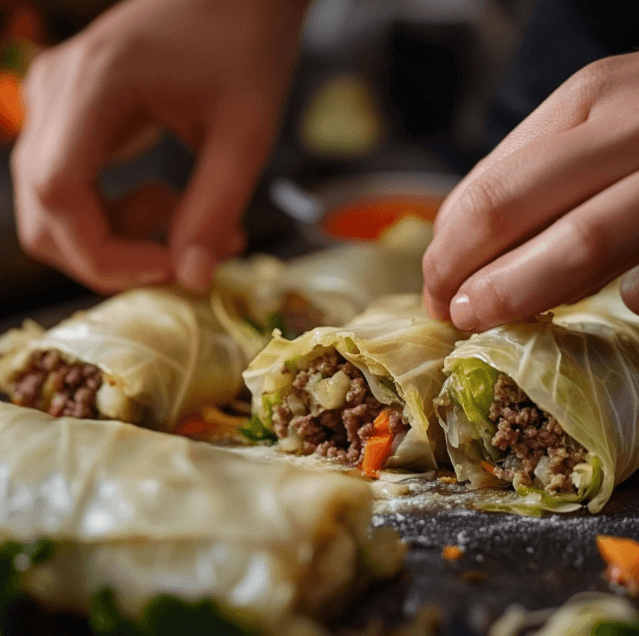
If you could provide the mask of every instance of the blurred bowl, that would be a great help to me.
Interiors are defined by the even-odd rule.
[[[371,173],[333,180],[315,188],[304,189],[289,178],[281,177],[272,181],[270,189],[271,198],[277,206],[298,222],[305,237],[319,245],[327,245],[345,240],[375,240],[388,228],[404,217],[416,216],[432,222],[441,204],[462,177],[453,174],[432,172],[382,172]]]

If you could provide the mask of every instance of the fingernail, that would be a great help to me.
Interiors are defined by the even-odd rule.
[[[458,294],[453,299],[451,303],[451,320],[458,328],[467,331],[472,331],[476,329],[478,322],[471,305],[468,295],[464,294]]]
[[[177,279],[180,284],[189,289],[201,291],[209,285],[212,279],[213,265],[213,261],[207,249],[200,245],[191,245],[184,250],[178,262],[177,271]]]
[[[136,281],[138,285],[149,285],[160,284],[166,282],[170,279],[170,273],[166,270],[150,270],[152,271],[142,272],[136,276]]]

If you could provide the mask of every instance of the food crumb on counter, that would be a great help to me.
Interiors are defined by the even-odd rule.
[[[465,551],[461,546],[455,545],[445,545],[442,550],[442,557],[444,560],[455,561],[461,559],[465,552]]]

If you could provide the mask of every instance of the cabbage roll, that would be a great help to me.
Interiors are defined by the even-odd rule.
[[[277,334],[243,374],[251,395],[255,424],[278,437],[280,450],[305,454],[314,453],[347,465],[360,466],[365,462],[368,473],[383,467],[410,466],[417,468],[436,468],[437,460],[446,458],[444,441],[435,420],[433,402],[445,378],[442,370],[444,360],[462,334],[451,325],[428,318],[419,295],[406,294],[384,297],[343,328],[319,327],[290,342]]]
[[[233,398],[242,387],[243,356],[234,340],[223,332],[205,300],[158,288],[132,290],[116,296],[85,312],[80,312],[46,332],[29,322],[22,330],[12,330],[0,339],[0,388],[16,404],[37,408],[56,416],[117,419],[162,430],[170,430],[181,416],[205,402],[224,404]]]
[[[56,418],[36,410],[0,403],[0,471],[4,478],[0,494],[0,539],[23,542],[45,537],[55,545],[54,559],[38,566],[20,581],[25,590],[55,609],[86,612],[93,594],[106,585],[115,587],[119,607],[130,617],[137,617],[145,604],[158,594],[170,594],[186,600],[211,599],[240,624],[260,628],[271,634],[285,634],[306,620],[302,617],[328,616],[340,611],[362,584],[376,577],[393,575],[399,567],[404,550],[393,531],[387,528],[368,537],[373,493],[365,482],[335,473],[310,472],[290,465],[253,463],[229,451],[119,422]]]
[[[344,325],[364,309],[357,299],[343,291],[324,287],[311,273],[305,276],[298,276],[294,266],[290,266],[274,256],[260,254],[246,260],[236,259],[222,264],[218,269],[211,298],[213,311],[222,326],[233,337],[244,352],[247,364],[267,344],[274,329],[279,329],[284,338],[293,339],[314,327],[326,325]]]
[[[355,242],[336,245],[287,262],[270,255],[259,254],[245,260],[235,259],[222,264],[217,270],[212,295],[212,306],[218,320],[242,347],[249,362],[269,343],[273,328],[278,328],[282,336],[291,340],[318,326],[343,326],[379,297],[390,294],[419,293],[423,284],[421,257],[432,237],[432,224],[416,218],[408,217],[386,232],[379,242]]]
[[[544,509],[565,512],[578,509],[585,503],[591,512],[598,512],[608,500],[614,487],[639,468],[638,436],[639,416],[639,319],[622,304],[617,285],[613,285],[600,294],[571,307],[559,307],[555,317],[548,315],[536,321],[505,325],[475,335],[460,345],[446,360],[445,371],[449,377],[438,400],[438,412],[445,430],[448,449],[459,480],[469,480],[471,488],[511,484],[516,494],[504,497],[496,496],[486,507],[535,514]]]

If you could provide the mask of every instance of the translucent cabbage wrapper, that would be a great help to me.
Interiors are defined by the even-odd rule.
[[[358,297],[349,295],[346,289],[338,289],[330,285],[324,286],[322,278],[309,271],[302,273],[297,271],[294,264],[288,265],[276,257],[260,253],[246,260],[237,259],[226,262],[218,268],[211,300],[213,310],[221,325],[236,341],[244,353],[247,364],[268,342],[274,327],[285,328],[278,322],[282,320],[282,300],[288,294],[295,294],[301,303],[308,306],[309,311],[317,315],[319,324],[344,325],[363,309]]]
[[[12,381],[23,368],[33,351],[56,350],[72,359],[98,366],[106,380],[97,397],[99,410],[105,417],[137,423],[163,430],[170,430],[182,414],[187,413],[204,402],[223,404],[232,399],[242,387],[241,372],[244,366],[243,356],[236,343],[220,327],[205,300],[180,294],[166,289],[134,289],[113,297],[85,312],[79,312],[46,332],[28,322],[22,330],[11,330],[0,339],[0,389],[10,394]]]
[[[269,465],[250,462],[236,454],[204,444],[118,422],[56,418],[36,410],[0,403],[0,540],[30,541],[43,536],[55,543],[55,559],[40,566],[22,582],[26,590],[54,608],[87,612],[91,596],[105,584],[116,589],[120,608],[134,618],[152,597],[166,593],[188,600],[211,598],[236,622],[277,634],[292,633],[309,622],[301,616],[315,616],[342,608],[358,585],[374,577],[395,574],[404,550],[389,528],[368,538],[372,493],[365,482],[334,473],[318,474],[285,464]]]
[[[567,434],[587,449],[586,461],[574,468],[575,493],[549,494],[537,488],[518,487],[518,495],[498,498],[487,507],[511,510],[525,514],[536,514],[545,509],[566,512],[577,509],[585,502],[592,513],[598,512],[609,499],[615,485],[623,481],[639,468],[639,318],[626,308],[620,297],[617,283],[602,292],[571,307],[561,307],[556,310],[554,319],[505,325],[475,335],[460,345],[446,360],[445,370],[450,376],[443,388],[438,411],[447,434],[448,449],[459,480],[471,480],[471,488],[499,483],[479,464],[482,460],[495,463],[499,450],[490,448],[491,430],[486,414],[492,397],[492,385],[499,371],[510,376],[535,404],[554,417]]]
[[[237,341],[245,352],[248,363],[269,341],[273,327],[279,326],[270,319],[280,311],[282,295],[289,291],[298,292],[323,315],[320,323],[311,326],[343,326],[379,297],[390,294],[421,292],[423,281],[421,266],[421,257],[432,237],[432,224],[409,216],[387,231],[379,242],[356,242],[341,244],[286,262],[270,255],[260,254],[246,260],[237,259],[226,262],[217,269],[211,304],[219,321]]]
[[[285,400],[290,390],[296,371],[331,348],[335,349],[362,372],[375,398],[384,404],[402,404],[411,429],[386,463],[386,467],[410,465],[421,468],[436,467],[438,459],[445,459],[445,447],[441,431],[436,421],[433,403],[445,378],[442,370],[445,357],[453,350],[454,342],[464,335],[450,323],[444,323],[431,319],[424,310],[421,297],[411,293],[381,298],[343,328],[319,327],[292,341],[288,341],[276,334],[270,343],[253,361],[243,375],[245,382],[252,394],[253,413],[257,414],[267,428],[272,429],[272,409]]]
[[[629,600],[619,596],[597,592],[586,592],[573,597],[558,609],[528,611],[519,606],[512,607],[489,629],[489,636],[517,636],[521,634],[532,636],[593,636],[598,626],[608,626],[608,629],[601,629],[600,634],[633,634],[639,627],[639,613]],[[539,629],[531,630],[541,625]]]

